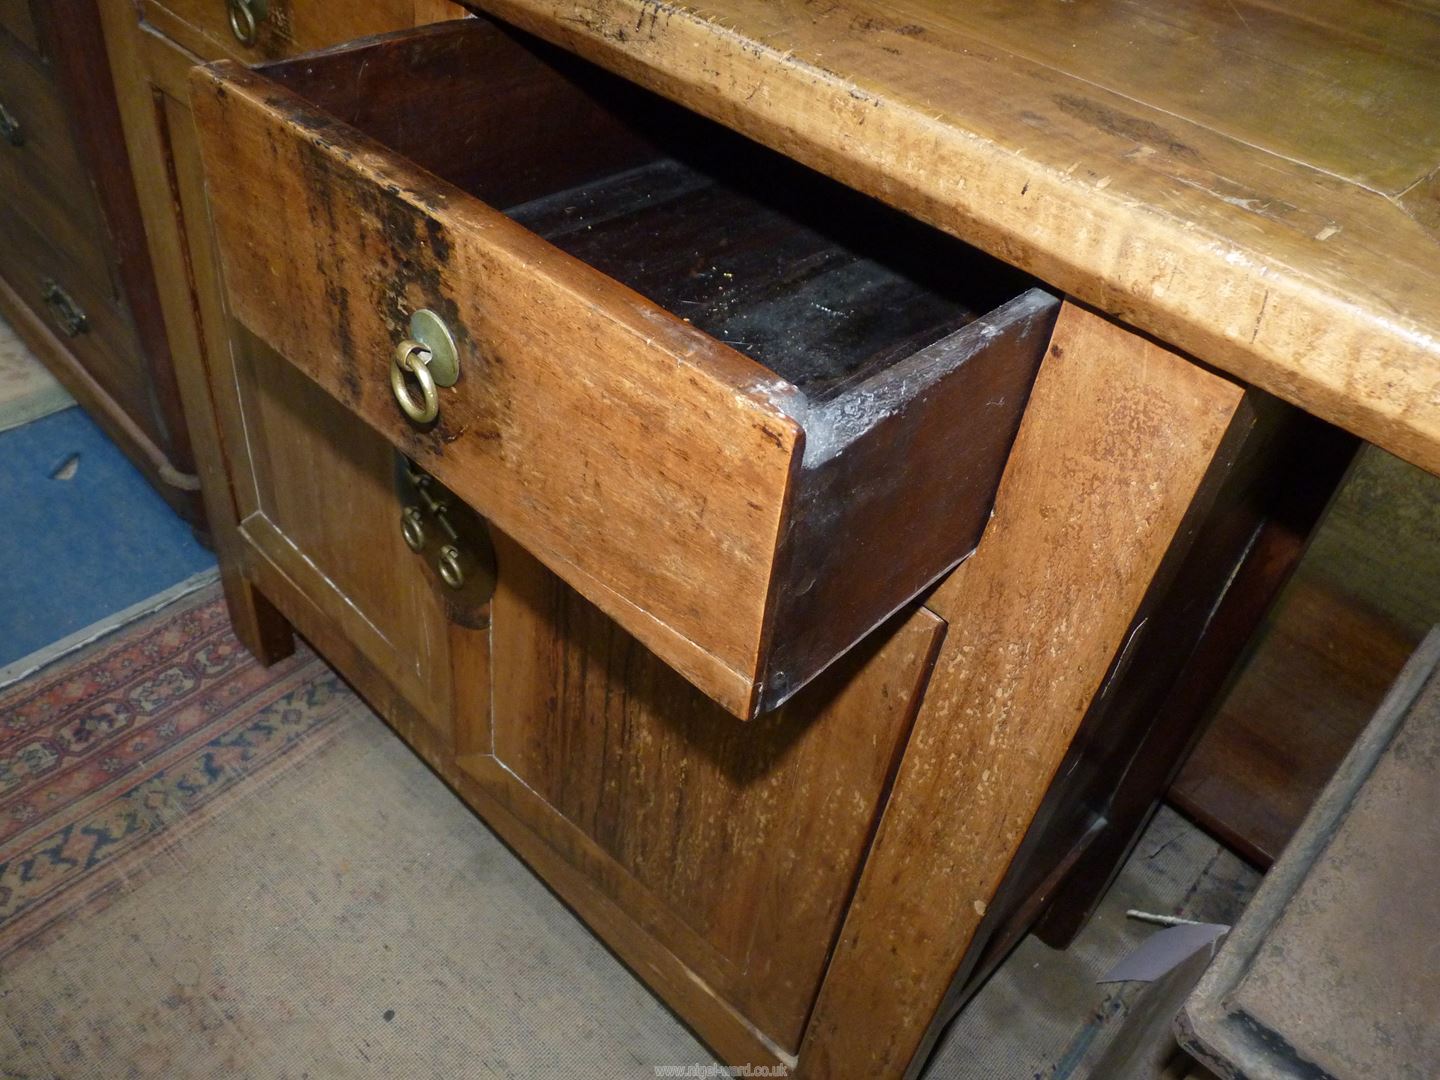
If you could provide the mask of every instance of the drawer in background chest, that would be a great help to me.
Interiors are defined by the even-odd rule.
[[[91,287],[113,295],[105,247],[105,224],[90,177],[83,163],[59,91],[39,57],[12,41],[0,36],[0,189],[7,202],[54,248],[63,253]]]
[[[468,20],[367,41],[253,72],[225,63],[195,73],[194,102],[232,308],[242,322],[718,702],[743,719],[779,704],[969,553],[978,541],[1058,304],[1005,266],[635,87],[494,23]],[[460,370],[452,386],[428,387],[439,415],[419,424],[401,412],[395,394],[421,394],[392,359],[420,309],[438,314],[455,340]],[[426,351],[400,354],[423,384]]]
[[[441,7],[437,0],[144,0],[139,7],[146,22],[201,57],[230,54],[251,61],[285,57],[368,35],[405,28],[424,21],[427,12]]]

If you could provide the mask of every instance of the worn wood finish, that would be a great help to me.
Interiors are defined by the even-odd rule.
[[[1326,4],[1320,9],[1290,0],[1114,4],[1102,11],[1057,0],[956,5],[942,0],[715,0],[683,5],[651,0],[473,0],[471,6],[499,15],[919,216],[1204,359],[1433,471],[1440,471],[1440,306],[1435,177],[1440,174],[1431,104],[1440,92],[1433,14],[1426,6]]]
[[[801,1069],[812,1075],[898,1075],[917,1062],[932,1042],[951,982],[961,982],[972,939],[1094,696],[1127,646],[1154,576],[1172,572],[1191,538],[1182,530],[1196,518],[1195,498],[1249,421],[1241,388],[1084,310],[1067,306],[1059,322],[998,493],[995,516],[978,550],[928,602],[951,626],[800,1052]]]
[[[747,719],[781,703],[974,547],[1056,306],[1035,290],[975,319],[961,300],[931,296],[896,270],[841,254],[852,227],[826,239],[871,306],[830,297],[834,282],[789,283],[816,302],[855,303],[854,317],[835,309],[836,322],[882,326],[889,349],[858,329],[815,337],[814,348],[775,374],[701,330],[712,308],[697,300],[693,321],[661,308],[267,80],[222,65],[196,76],[196,101],[234,310],[242,321],[735,714]],[[494,26],[474,19],[294,62],[299,84],[329,88],[338,61],[382,79],[400,53],[409,102],[377,125],[413,141],[418,86],[450,96],[455,74],[485,72],[496,92],[462,109],[448,137],[489,159],[544,163],[478,176],[479,195],[532,199],[524,185],[579,183],[614,151],[549,158],[555,145],[584,146],[610,106],[591,71],[560,68]],[[442,394],[441,419],[424,430],[408,423],[390,398],[388,356],[415,307],[443,311],[462,344],[462,382]],[[696,244],[694,260],[728,277],[794,274],[790,264],[744,260],[744,249],[774,235],[777,213],[748,212],[758,195],[728,188],[722,174],[704,228],[661,232],[658,246]],[[731,334],[774,318],[794,289],[735,289],[723,303]],[[634,286],[669,278],[646,256],[648,238],[638,253],[612,242],[600,263]],[[984,296],[983,278],[1007,279],[959,250],[947,281]],[[517,86],[546,123],[510,124],[507,95]],[[635,216],[641,237],[670,215],[661,197]],[[797,199],[827,199],[828,183],[814,179]],[[764,154],[734,170],[779,168]],[[609,123],[643,122],[644,110],[609,118]],[[263,167],[265,188],[245,179]],[[515,215],[546,218],[530,204]],[[710,176],[687,166],[681,179]]]
[[[771,1043],[794,1052],[891,773],[919,701],[944,624],[924,609],[899,618],[783,708],[741,726],[513,544],[500,545],[501,585],[493,604],[494,715],[488,748],[461,766],[505,798],[514,813],[542,833],[573,835],[569,856],[626,910],[643,914],[645,929]]]
[[[231,486],[251,487],[244,412],[236,393],[237,373],[229,342],[230,329],[215,268],[201,168],[187,98],[186,74],[197,58],[139,21],[130,0],[98,0],[97,5],[129,156],[137,177],[136,191],[158,289],[158,304],[175,365],[177,387],[191,434],[196,470],[203,482],[205,510],[237,636],[266,662],[287,655],[293,646],[288,623],[245,575],[245,542],[237,528],[240,515]],[[325,576],[310,569],[306,579],[314,595],[325,597],[333,612],[348,610],[343,595],[325,592]],[[413,17],[433,17],[443,0],[422,0]],[[342,24],[334,23],[332,37],[312,44],[329,44],[349,36]]]

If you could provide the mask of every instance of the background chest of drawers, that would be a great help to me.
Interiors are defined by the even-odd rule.
[[[109,435],[120,445],[174,509],[194,525],[202,524],[198,484],[120,121],[94,0],[8,0],[0,6],[0,249],[0,312]]]

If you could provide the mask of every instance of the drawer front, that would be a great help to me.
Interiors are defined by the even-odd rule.
[[[34,52],[39,53],[40,47],[37,29],[30,8],[30,0],[0,0],[0,28]]]
[[[93,287],[84,276],[10,207],[0,205],[0,273],[25,303],[35,311],[84,368],[153,441],[158,443],[164,434],[155,418],[149,374],[132,326],[111,297]]]
[[[418,12],[416,0],[143,0],[142,15],[146,21],[199,56],[231,55],[251,61],[294,55],[357,38],[411,26],[425,17],[425,0]]]
[[[232,310],[239,320],[705,692],[743,719],[781,703],[971,551],[978,539],[1057,305],[1043,293],[1026,293],[944,339],[894,361],[834,399],[811,400],[791,382],[557,247],[428,169],[480,187],[499,206],[567,190],[609,169],[628,175],[626,154],[643,142],[591,92],[488,23],[469,20],[304,58],[261,75],[225,63],[195,72],[193,101]],[[437,391],[438,419],[418,426],[400,412],[391,386],[392,357],[420,308],[439,314],[456,340],[459,380]],[[334,111],[316,105],[281,82],[327,98]]]
[[[104,244],[106,232],[98,201],[77,147],[58,91],[40,62],[13,43],[0,38],[0,102],[11,125],[0,136],[0,190],[48,244],[64,253],[91,288],[113,295]]]
[[[232,310],[243,323],[469,502],[686,674],[738,703],[746,690],[730,672],[752,668],[786,491],[800,451],[799,427],[782,406],[787,388],[778,378],[763,382],[742,358],[549,247],[501,214],[449,191],[420,170],[356,141],[342,144],[327,119],[295,98],[274,106],[278,86],[234,68],[221,77],[203,76],[194,103]],[[389,375],[393,350],[407,334],[407,315],[420,307],[443,313],[461,348],[461,378],[441,394],[438,422],[419,430],[395,407]],[[717,625],[710,593],[723,587],[732,617]],[[264,162],[265,185],[246,179]]]

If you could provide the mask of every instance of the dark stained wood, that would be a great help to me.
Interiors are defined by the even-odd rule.
[[[1414,647],[1440,615],[1440,481],[1372,447],[1363,449],[1310,543],[1295,577],[1277,602],[1209,728],[1172,789],[1171,798],[1184,811],[1262,867],[1277,856]]]
[[[1058,805],[1086,805],[1106,820],[1106,831],[1077,864],[1035,930],[1042,940],[1059,949],[1068,945],[1097,906],[1213,713],[1214,702],[1273,600],[1298,564],[1304,545],[1349,464],[1358,443],[1352,436],[1257,393],[1255,422],[1232,466],[1214,478],[1219,488],[1182,567],[1137,623],[1138,640],[1093,706],[1055,796]]]
[[[938,235],[906,257],[892,254],[918,227],[760,149],[692,119],[677,132],[647,126],[672,112],[649,97],[615,115],[644,136],[633,148],[677,143],[684,163],[647,171],[656,199],[624,198],[601,232],[633,220],[631,243],[608,231],[589,250],[601,267],[575,260],[502,214],[266,78],[222,64],[196,74],[195,101],[233,309],[243,323],[736,715],[749,719],[783,702],[973,549],[1058,304],[1034,289],[975,317],[977,305],[1013,296],[1024,280]],[[561,66],[481,19],[391,36],[269,69],[329,97],[345,88],[339,65],[375,70],[375,94],[406,71],[405,110],[366,107],[355,112],[411,144],[423,86],[432,109],[445,107],[457,77],[494,70],[501,92],[493,105],[477,96],[454,126],[429,137],[471,147],[501,180],[467,180],[484,197],[527,195],[526,184],[582,179],[602,164],[588,153],[556,160],[555,145],[586,145],[597,110],[618,110],[637,93],[627,87],[612,101],[609,80],[570,59]],[[428,428],[408,423],[391,398],[387,364],[408,312],[425,305],[443,313],[460,341],[462,375]],[[724,285],[688,319],[671,258],[677,252],[714,269]],[[514,79],[535,82],[547,112],[488,139]],[[706,335],[700,322],[739,335],[748,321],[794,355],[775,372],[745,354],[747,340]],[[797,288],[794,266],[759,253],[788,236],[837,271]],[[677,175],[684,186],[709,178],[715,193],[674,214],[660,195]],[[560,246],[587,244],[555,205],[514,211],[553,223]],[[779,204],[760,193],[782,175],[794,183]],[[629,290],[657,285],[675,311]],[[428,153],[430,161],[457,168],[464,155]],[[855,285],[866,302],[832,308]],[[535,143],[536,171],[515,168]],[[785,211],[810,204],[797,225]],[[726,263],[727,237],[741,255]],[[264,172],[264,189],[244,178]]]
[[[461,29],[450,22],[354,42],[287,61],[264,65],[256,69],[341,122],[362,131],[395,153],[501,209],[655,161],[662,151],[629,120],[648,113],[648,128],[694,124],[684,112],[533,39],[520,38],[487,21],[476,20]],[[515,117],[547,117],[546,123],[516,124]],[[437,114],[446,117],[442,134],[432,120]]]
[[[30,7],[30,0],[0,0],[0,28],[33,51],[39,52],[40,46],[38,33]]]
[[[1383,612],[1362,605],[1338,583],[1307,576],[1297,579],[1271,618],[1271,628],[1230,691],[1205,738],[1199,743],[1168,795],[1174,805],[1258,867],[1267,869],[1278,857],[1408,658],[1416,642],[1408,629]]]
[[[51,0],[38,6],[41,28],[53,45],[50,58],[75,129],[81,153],[89,168],[106,223],[115,276],[134,325],[163,436],[169,469],[162,481],[185,494],[173,500],[182,516],[199,530],[205,530],[204,514],[176,376],[128,155],[96,0]]]

